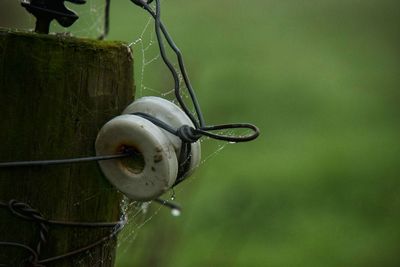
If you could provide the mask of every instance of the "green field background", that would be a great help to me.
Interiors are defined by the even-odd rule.
[[[254,0],[190,1],[164,0],[162,17],[170,32],[183,52],[191,78],[209,123],[254,122],[261,130],[261,136],[254,142],[228,145],[210,140],[203,141],[203,153],[206,160],[192,177],[176,189],[176,201],[183,205],[183,214],[178,217],[171,216],[169,211],[152,204],[147,214],[133,219],[121,237],[117,266],[125,267],[138,266],[185,267],[211,266],[324,267],[400,267],[400,49],[400,2],[385,0],[344,0],[274,1]],[[111,1],[111,31],[108,39],[130,42],[138,39],[148,20],[146,13],[127,1]],[[139,94],[153,94],[140,88],[140,82],[159,91],[167,91],[172,88],[172,80],[160,59],[142,69],[143,53],[140,45],[134,45],[136,83]],[[81,12],[90,18],[77,23],[71,31],[79,36],[96,36],[101,29],[103,1],[93,1]],[[2,27],[32,27],[33,20],[17,9],[4,13],[16,1],[2,0]],[[155,43],[145,53],[145,59],[153,59],[158,53]],[[153,27],[153,23],[143,36],[143,42],[148,43]],[[22,13],[18,22],[11,18]],[[55,26],[54,31],[64,30]]]

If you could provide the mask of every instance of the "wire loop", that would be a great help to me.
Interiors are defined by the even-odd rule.
[[[0,242],[0,246],[10,246],[22,248],[30,252],[31,256],[28,261],[34,267],[44,266],[43,263],[51,262],[57,260],[75,255],[88,250],[114,237],[123,227],[127,223],[127,218],[124,217],[123,220],[115,222],[76,222],[53,220],[49,220],[43,217],[39,211],[31,207],[29,204],[12,199],[7,203],[0,201],[0,207],[7,208],[15,216],[24,220],[36,222],[40,226],[39,235],[39,241],[35,249],[23,244],[14,242]],[[64,254],[41,260],[40,261],[40,256],[42,248],[47,242],[48,239],[49,225],[59,225],[77,227],[113,228],[112,232],[108,235],[98,240],[91,244]],[[5,264],[0,264],[0,266],[8,266]]]
[[[155,12],[149,4],[142,0],[138,0],[143,7],[155,20],[155,29],[158,43],[162,59],[170,71],[174,81],[174,92],[179,104],[183,110],[189,117],[195,126],[195,129],[190,130],[184,129],[185,133],[181,135],[182,129],[175,133],[177,135],[184,141],[196,142],[202,135],[207,136],[214,139],[231,142],[245,142],[253,140],[259,136],[260,132],[258,128],[255,125],[247,123],[231,124],[225,124],[213,126],[207,126],[204,119],[200,106],[200,105],[187,73],[182,54],[180,50],[175,43],[161,20],[161,5],[160,0],[155,0],[156,4]],[[164,47],[163,37],[165,38],[169,46],[173,50],[177,57],[179,65],[179,69],[183,77],[184,83],[190,96],[194,109],[196,113],[196,117],[191,113],[189,108],[183,100],[181,94],[179,75],[174,66],[168,57]],[[211,133],[208,131],[232,129],[237,129],[239,128],[246,128],[253,131],[253,134],[246,136],[230,136]],[[149,115],[148,116],[152,122],[156,120]],[[159,126],[164,128],[165,125],[157,122]]]
[[[246,142],[256,139],[260,133],[259,129],[254,125],[249,123],[229,124],[224,124],[212,126],[206,126],[198,99],[197,98],[188,76],[181,51],[174,42],[167,30],[161,19],[161,7],[160,0],[155,0],[156,4],[155,12],[149,5],[153,0],[146,1],[144,0],[130,0],[134,4],[144,8],[155,20],[155,30],[162,59],[170,71],[174,81],[174,92],[180,106],[196,127],[194,128],[183,124],[179,129],[174,129],[164,122],[148,114],[142,113],[132,113],[147,119],[158,126],[171,133],[177,136],[185,143],[192,143],[197,141],[203,136],[207,136],[214,139],[231,142]],[[131,156],[131,152],[125,150],[125,153],[113,155],[54,160],[22,161],[4,162],[0,163],[0,168],[34,166],[46,166],[50,165],[78,163],[92,161],[108,160],[127,157]],[[181,93],[179,75],[171,61],[168,58],[164,47],[163,36],[172,50],[173,50],[177,57],[179,65],[179,69],[182,75],[196,114],[196,116],[193,115],[189,108],[183,100]],[[239,129],[239,128],[252,130],[253,134],[244,136],[223,135],[210,132],[216,130]]]
[[[195,128],[192,127],[187,125],[184,125],[177,129],[176,134],[183,142],[192,143],[196,142],[203,136],[197,132]]]
[[[218,140],[233,142],[246,142],[256,139],[260,133],[259,129],[254,125],[249,123],[227,124],[208,126],[206,124],[197,98],[188,76],[181,51],[173,41],[161,19],[161,7],[160,0],[155,0],[156,4],[155,11],[149,5],[154,0],[131,0],[131,2],[145,9],[155,19],[155,30],[162,59],[167,67],[170,71],[174,81],[174,91],[176,99],[183,110],[193,123],[194,127],[183,125],[176,130],[164,122],[148,114],[142,113],[132,113],[147,119],[161,128],[179,137],[182,141],[182,151],[179,162],[180,168],[178,177],[175,186],[184,180],[183,174],[187,168],[191,156],[189,143],[197,142],[203,135]],[[40,226],[39,237],[39,241],[35,250],[28,246],[20,243],[10,242],[0,242],[0,246],[11,246],[21,248],[27,250],[31,255],[28,263],[34,267],[43,267],[43,264],[78,254],[86,251],[99,245],[116,236],[122,229],[126,222],[126,217],[124,220],[116,222],[75,222],[52,220],[45,219],[38,210],[34,209],[26,203],[11,200],[7,203],[0,201],[0,207],[7,208],[15,216],[22,219],[36,222]],[[112,227],[113,229],[110,234],[89,245],[67,253],[42,260],[40,260],[41,247],[47,242],[48,229],[48,225],[58,225],[78,227]],[[73,164],[92,161],[110,160],[132,156],[132,151],[124,151],[124,153],[113,155],[97,156],[55,160],[21,161],[6,162],[0,163],[0,168],[55,165],[60,164]],[[190,108],[184,101],[181,94],[181,89],[179,76],[177,71],[171,61],[169,60],[164,46],[163,36],[176,55],[178,61],[179,69],[188,92],[195,114],[192,113]],[[243,136],[225,135],[212,132],[215,131],[223,131],[229,129],[248,129],[252,131],[252,134]],[[160,199],[155,199],[155,201],[172,209],[180,210],[179,206],[171,202]],[[109,14],[109,4],[106,8],[106,14]],[[105,27],[107,33],[108,31],[108,21]],[[0,266],[7,266],[7,264],[0,263]]]
[[[246,142],[251,141],[255,139],[259,136],[260,132],[258,128],[255,125],[247,123],[239,123],[237,124],[224,124],[212,126],[206,126],[196,130],[199,133],[205,136],[207,136],[211,138],[223,141],[234,142],[234,143],[241,142]],[[247,129],[252,131],[252,134],[243,136],[225,135],[212,133],[209,131],[222,130],[226,130],[228,129]]]
[[[31,267],[43,267],[45,266],[38,263],[39,259],[39,256],[35,250],[28,246],[20,243],[14,242],[0,242],[0,247],[3,246],[7,246],[12,247],[21,248],[25,250],[31,254],[31,256],[28,262],[24,259],[24,262],[29,263]],[[0,266],[3,267],[8,267],[12,265],[0,263]]]
[[[169,132],[174,135],[178,136],[183,142],[192,143],[197,142],[202,136],[206,136],[218,140],[232,142],[245,142],[250,141],[256,139],[259,135],[259,129],[255,125],[247,123],[228,124],[224,124],[212,126],[207,126],[196,128],[194,128],[188,125],[183,125],[177,129],[172,128],[171,126],[157,118],[149,114],[139,112],[130,114],[136,115],[146,119],[161,128]],[[227,130],[229,129],[247,129],[252,131],[253,133],[249,135],[242,136],[228,135],[223,135],[210,132],[210,131],[223,130]]]

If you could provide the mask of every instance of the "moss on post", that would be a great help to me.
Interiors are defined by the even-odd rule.
[[[127,46],[117,42],[107,42],[64,37],[12,32],[0,29],[0,162],[22,160],[55,159],[94,155],[94,141],[98,131],[105,122],[119,114],[133,98],[133,64],[131,54]],[[42,167],[31,167],[0,169],[0,201],[8,201],[14,199],[27,203],[42,213],[44,217],[57,220],[88,222],[107,222],[119,220],[121,195],[103,178],[96,163],[87,163]],[[59,226],[50,226],[48,243],[44,245],[40,255],[42,259],[66,253],[91,244],[110,232],[110,228],[83,228]],[[18,219],[5,209],[0,209],[0,241],[20,242],[35,248],[39,238],[39,231],[35,223]],[[46,266],[113,266],[115,254],[115,239],[82,254],[46,264]],[[30,255],[24,250],[0,246],[0,263],[6,263],[12,266]]]

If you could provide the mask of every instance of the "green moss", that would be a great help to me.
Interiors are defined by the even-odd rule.
[[[46,34],[39,34],[32,32],[25,31],[13,30],[2,28],[0,28],[0,35],[6,35],[10,38],[14,37],[35,39],[35,41],[43,41],[47,43],[50,41],[55,42],[59,45],[64,46],[69,46],[84,47],[88,49],[93,49],[97,51],[101,50],[114,49],[118,49],[122,47],[126,47],[128,45],[120,41],[108,41],[100,40],[85,38],[80,38],[66,35]]]
[[[6,161],[65,158],[94,155],[94,141],[100,127],[107,121],[121,112],[132,99],[133,85],[133,70],[131,54],[124,43],[83,39],[64,36],[44,35],[6,30],[0,30],[0,92],[1,104],[0,139],[3,143],[0,147],[0,162]],[[120,195],[102,176],[96,163],[38,168],[0,169],[0,200],[5,201],[15,199],[29,203],[47,218],[61,220],[94,222],[99,221],[117,221],[120,217]],[[51,227],[50,239],[42,254],[44,258],[62,254],[94,242],[108,233],[108,229],[90,229],[78,230],[73,227]],[[0,240],[17,240],[25,244],[34,244],[37,240],[37,231],[10,215],[1,213]],[[107,259],[101,266],[112,266],[115,252],[112,242],[105,248],[99,247],[91,251],[92,256]],[[88,266],[90,263],[74,258],[71,258],[45,266]],[[16,258],[21,258],[23,251],[12,251],[1,248],[0,253],[0,263],[7,262],[11,254]]]

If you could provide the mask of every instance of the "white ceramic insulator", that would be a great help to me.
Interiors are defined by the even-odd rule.
[[[159,196],[170,188],[174,183],[176,179],[178,170],[178,165],[175,150],[171,142],[162,130],[157,126],[145,119],[134,115],[122,115],[113,119],[104,125],[100,131],[97,137],[95,146],[97,155],[110,155],[122,152],[124,147],[129,147],[133,148],[143,156],[144,164],[142,170],[133,170],[127,163],[127,159],[119,159],[99,161],[100,167],[107,179],[118,189],[131,199],[144,201],[153,199]]]
[[[184,125],[188,125],[194,127],[193,123],[190,119],[178,106],[171,102],[162,98],[151,96],[143,97],[135,101],[126,108],[123,112],[123,114],[128,114],[138,112],[149,114],[166,123],[172,127],[176,129]],[[201,148],[200,141],[191,144],[191,161],[189,171],[183,176],[186,177],[191,175],[196,167],[200,164],[201,156]],[[182,143],[180,138],[164,130],[162,130],[169,139],[173,145],[176,152],[177,157],[179,158]]]

